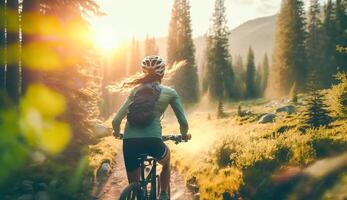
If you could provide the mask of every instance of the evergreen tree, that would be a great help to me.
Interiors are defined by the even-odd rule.
[[[218,100],[226,98],[230,99],[232,96],[233,84],[234,76],[233,71],[231,66],[229,49],[228,42],[228,38],[230,33],[227,26],[227,22],[225,12],[224,0],[215,0],[215,6],[212,21],[213,23],[207,41],[207,54],[206,69],[207,67],[205,78],[207,82],[206,84],[208,88],[210,97],[216,100]]]
[[[261,97],[263,92],[262,91],[262,67],[261,63],[258,63],[258,64],[255,71],[255,92],[256,90],[255,95],[255,97]]]
[[[167,64],[170,66],[176,61],[179,43],[178,42],[178,29],[180,21],[180,15],[181,11],[180,8],[181,0],[174,0],[174,2],[171,13],[171,17],[169,27],[168,39],[167,44]]]
[[[313,73],[310,77],[308,84],[308,88],[309,94],[308,98],[306,101],[305,109],[304,113],[305,123],[309,125],[314,128],[317,128],[321,126],[326,126],[330,124],[332,120],[333,119],[329,116],[329,112],[326,105],[324,96],[318,89],[318,83],[319,85],[318,77]]]
[[[273,56],[273,65],[271,69],[271,80],[270,84],[272,95],[278,96],[279,95],[288,95],[290,88],[294,82],[296,82],[299,90],[305,90],[306,66],[306,56],[304,43],[305,39],[305,15],[302,0],[283,0],[280,13],[277,19],[277,27],[275,39],[275,44]]]
[[[321,18],[321,14],[320,12],[321,8],[318,0],[311,0],[310,5],[308,16],[309,16],[308,21],[308,35],[306,43],[306,49],[308,61],[308,73],[316,73],[319,79],[323,81],[321,87],[328,86],[330,85],[332,75],[329,69],[330,63],[327,63],[327,60],[325,56],[325,52],[321,50],[325,49],[325,41],[326,37],[324,33],[324,30],[322,26]]]
[[[324,14],[323,29],[325,37],[323,42],[324,42],[323,50],[325,59],[324,65],[326,62],[326,67],[324,70],[325,75],[322,80],[323,80],[323,85],[327,87],[328,86],[333,82],[333,75],[337,73],[338,69],[337,70],[336,55],[336,47],[335,40],[336,36],[335,15],[335,8],[334,3],[330,0],[328,0],[327,4],[324,7]]]
[[[141,61],[141,55],[139,41],[133,37],[131,47],[130,63],[129,66],[129,74],[134,74],[139,71],[140,71]]]
[[[245,90],[246,86],[245,85],[245,81],[246,73],[244,67],[243,60],[242,56],[238,55],[235,60],[237,61],[232,65],[235,76],[234,85],[234,92],[233,94],[235,98],[240,99],[244,98],[245,96]]]
[[[242,107],[240,103],[238,106],[237,112],[237,116],[242,117],[243,116]]]
[[[347,1],[345,0],[336,0],[335,8],[336,28],[336,33],[335,44],[343,47],[347,47]],[[339,71],[347,71],[347,57],[345,52],[343,53],[336,51],[336,56],[337,66]]]
[[[294,83],[290,91],[290,94],[291,100],[293,103],[297,103],[298,101],[298,96],[296,87],[296,83]]]
[[[330,102],[330,106],[332,109],[335,115],[340,118],[346,118],[347,116],[347,73],[345,72],[339,72],[336,76],[336,78],[338,82],[337,84],[333,86],[330,92],[331,93],[329,97]]]
[[[255,82],[256,76],[256,69],[254,61],[254,54],[252,48],[253,47],[249,47],[248,55],[247,59],[246,76],[246,90],[247,98],[252,98],[256,97],[256,86]]]
[[[183,102],[188,103],[194,103],[198,101],[199,94],[197,69],[195,61],[195,49],[192,37],[190,9],[189,0],[175,0],[171,18],[168,42],[168,64],[170,65],[176,62],[183,61],[183,59],[187,63],[175,71],[172,78],[173,81],[171,83],[176,90],[180,95]]]
[[[219,100],[218,104],[217,113],[217,117],[218,119],[225,118],[226,116],[226,114],[224,110],[224,106],[222,100]]]
[[[244,79],[245,77],[245,68],[243,63],[243,59],[241,55],[238,55],[235,60],[235,64],[233,64],[234,74],[235,72],[235,78],[237,75],[240,76],[241,79]]]
[[[6,81],[6,52],[7,48],[6,46],[5,29],[6,15],[5,17],[6,10],[6,6],[5,1],[1,1],[0,4],[0,93],[4,91],[5,91]]]
[[[20,31],[19,22],[19,4],[18,0],[8,0],[7,3],[6,20],[7,20],[6,24],[8,25],[7,34],[7,60],[6,83],[6,89],[7,93],[12,101],[17,105],[19,103],[20,91],[20,59],[19,55],[20,49],[19,41],[20,43],[20,38],[19,29]]]
[[[154,36],[151,39],[148,35],[146,36],[144,53],[145,51],[145,56],[156,55],[158,55],[159,51],[157,46],[156,44],[156,40]]]
[[[33,22],[31,21],[30,14],[34,14],[38,15],[42,14],[41,11],[42,11],[41,6],[45,5],[45,12],[47,12],[52,4],[56,3],[58,3],[53,1],[49,2],[44,2],[47,4],[45,4],[39,0],[24,0],[22,4],[23,14],[21,21],[22,30],[26,30],[30,30],[31,27]],[[22,94],[24,94],[27,88],[31,83],[40,80],[39,76],[40,76],[39,72],[37,71],[32,70],[28,63],[23,63],[22,66]],[[37,42],[37,33],[31,34],[27,33],[23,31],[22,36],[22,47],[29,45],[34,42]],[[21,59],[23,60],[23,54]],[[37,58],[35,59],[39,59],[41,58]],[[58,7],[60,6],[55,5]],[[42,5],[39,4],[42,3]]]
[[[261,94],[264,95],[266,88],[267,90],[267,86],[269,75],[269,62],[267,53],[265,53],[261,67],[262,67],[261,70]]]

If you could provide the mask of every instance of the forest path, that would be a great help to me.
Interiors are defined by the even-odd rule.
[[[107,179],[103,186],[100,186],[100,190],[96,199],[101,200],[118,200],[121,192],[126,186],[128,184],[127,180],[126,171],[124,166],[124,162],[121,147],[119,150],[115,160],[116,164],[112,170],[112,174]],[[171,175],[171,200],[194,200],[193,195],[187,188],[183,177],[176,171],[172,170]]]

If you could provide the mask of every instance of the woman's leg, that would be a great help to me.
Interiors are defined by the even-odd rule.
[[[123,157],[127,174],[128,182],[131,183],[139,181],[141,173],[139,165],[137,158],[138,152],[135,151],[137,146],[137,145],[134,141],[134,140],[125,139],[124,141],[123,139]]]
[[[160,176],[161,192],[169,193],[168,192],[168,187],[170,183],[170,151],[168,147],[166,145],[166,152],[167,150],[165,157],[158,161],[162,166],[162,170]]]
[[[128,172],[127,170],[127,175],[129,184],[132,183],[137,182],[141,179],[140,178],[141,173],[140,168],[135,169],[134,171]]]

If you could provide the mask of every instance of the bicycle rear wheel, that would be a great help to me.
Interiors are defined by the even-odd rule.
[[[139,184],[137,183],[131,183],[123,190],[120,196],[119,200],[140,200],[145,198],[142,198],[141,188]]]

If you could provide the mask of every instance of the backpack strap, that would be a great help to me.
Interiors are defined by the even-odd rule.
[[[160,86],[159,88],[159,83],[155,82],[156,83],[152,83],[152,86],[155,91],[156,97],[156,103],[158,101],[160,96],[161,90]]]

